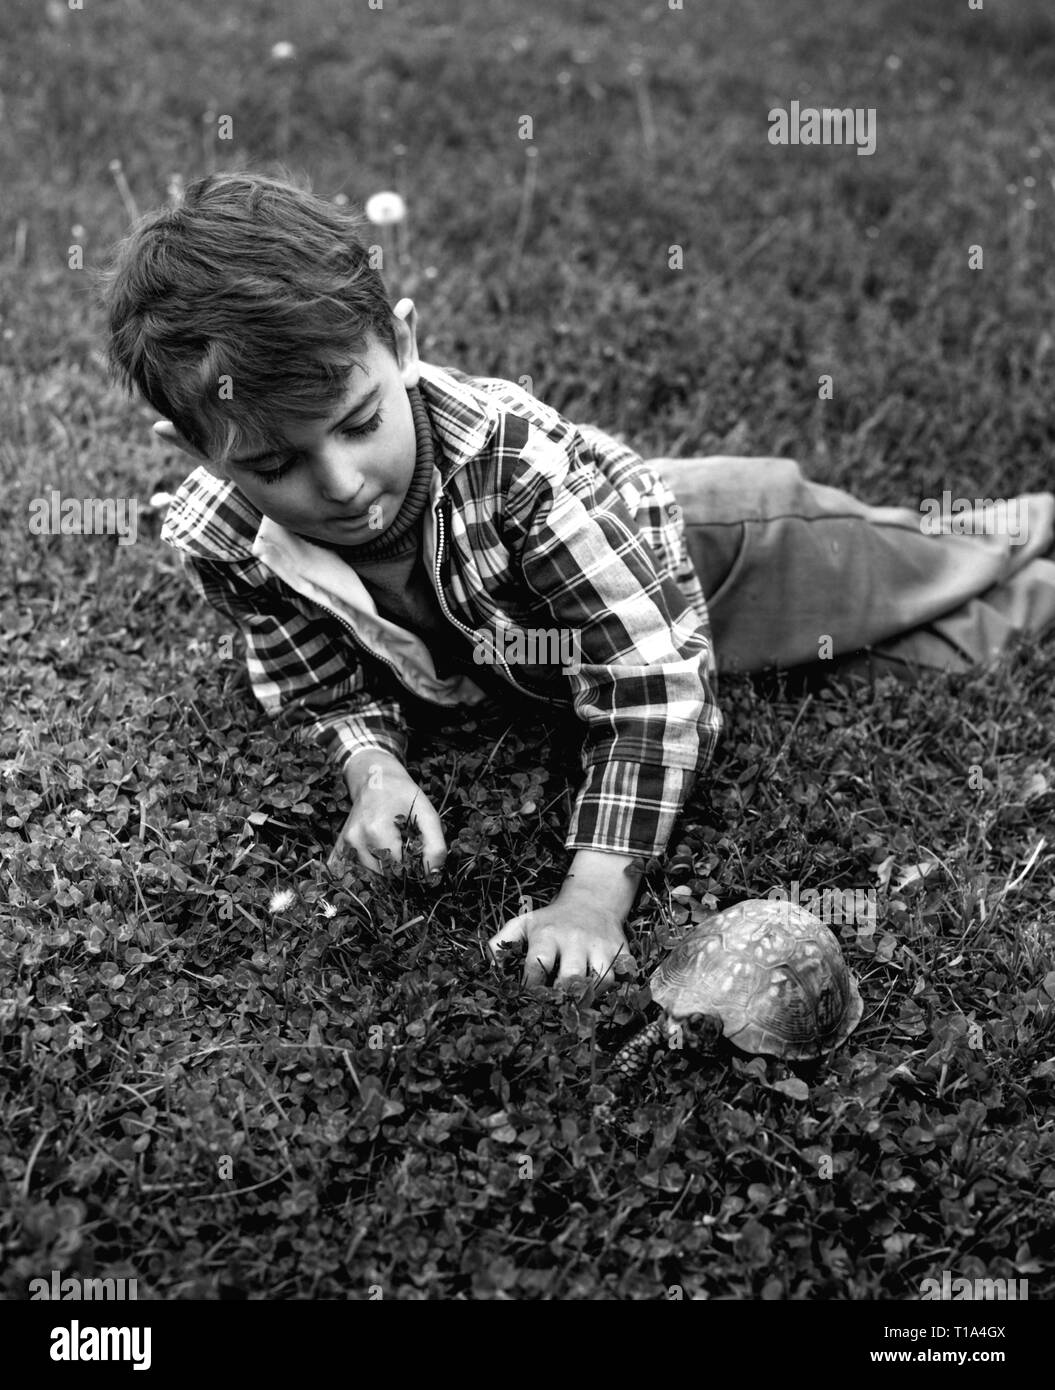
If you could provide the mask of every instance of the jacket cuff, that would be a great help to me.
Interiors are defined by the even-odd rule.
[[[358,753],[369,750],[390,754],[405,765],[407,750],[407,739],[405,731],[393,728],[381,728],[376,725],[367,726],[364,721],[353,716],[333,722],[318,722],[306,730],[307,735],[324,748],[329,759],[338,772],[342,775],[350,759]]]
[[[610,761],[590,766],[573,808],[565,844],[567,850],[588,849],[657,858],[664,853],[678,817],[696,782],[697,770],[625,761]]]

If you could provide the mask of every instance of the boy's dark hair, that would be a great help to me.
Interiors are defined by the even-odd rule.
[[[145,213],[116,248],[112,263],[99,282],[108,316],[108,365],[113,379],[138,392],[212,462],[222,466],[238,448],[265,450],[281,439],[281,421],[308,422],[331,412],[347,389],[347,372],[367,349],[370,332],[396,356],[393,316],[385,287],[359,235],[366,217],[316,196],[305,183],[247,172],[214,173],[188,184],[177,205]]]

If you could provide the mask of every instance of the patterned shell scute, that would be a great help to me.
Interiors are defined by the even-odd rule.
[[[751,899],[715,914],[675,947],[649,980],[652,996],[674,1020],[699,1013],[720,1017],[725,1036],[743,1051],[806,1059],[843,1040],[861,1019],[861,997],[847,969],[836,937],[817,917],[797,905],[783,900]]]

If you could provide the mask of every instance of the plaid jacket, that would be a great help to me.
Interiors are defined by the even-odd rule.
[[[423,551],[444,613],[466,636],[502,654],[499,629],[571,629],[581,644],[581,663],[489,668],[543,706],[571,708],[586,727],[582,753],[583,778],[564,845],[650,857],[662,855],[680,810],[712,754],[723,722],[715,701],[716,669],[704,596],[687,552],[675,495],[633,451],[592,426],[576,426],[513,383],[422,363],[419,385],[437,442],[431,499],[424,515]],[[382,617],[355,571],[327,549],[310,544],[262,515],[234,487],[199,467],[184,481],[168,509],[161,538],[176,549],[197,592],[243,633],[250,683],[265,712],[325,748],[338,770],[360,749],[380,748],[405,761],[408,731],[399,697],[403,688],[436,705],[478,704],[485,694],[467,675],[438,678],[428,649],[418,637]]]

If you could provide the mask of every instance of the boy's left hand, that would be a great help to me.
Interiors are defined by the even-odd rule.
[[[507,922],[487,943],[493,954],[506,945],[524,941],[527,948],[523,976],[524,985],[545,984],[556,968],[555,987],[567,989],[582,988],[596,979],[598,994],[617,984],[616,976],[634,972],[637,967],[629,951],[619,914],[584,893],[572,891],[566,885],[550,905],[521,914]]]

